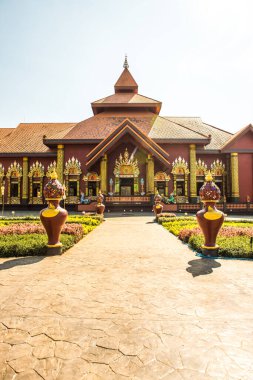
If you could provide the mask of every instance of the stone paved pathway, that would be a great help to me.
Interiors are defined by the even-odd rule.
[[[109,219],[61,257],[14,259],[0,259],[0,378],[20,380],[40,379],[79,380],[149,379],[180,380],[230,379],[253,380],[253,261],[200,260],[184,245],[160,226],[153,224],[151,217],[125,217]]]

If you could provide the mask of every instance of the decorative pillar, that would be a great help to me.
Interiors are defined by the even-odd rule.
[[[169,195],[169,179],[166,179],[165,186],[165,196],[168,197]]]
[[[226,193],[224,190],[224,196],[226,196],[226,198],[230,199],[231,195],[231,176],[228,174],[231,172],[230,165],[230,155],[228,154],[226,154],[226,174],[227,172],[226,179]]]
[[[173,189],[174,193],[175,198],[177,195],[177,185],[176,180],[176,176],[174,173],[173,178],[173,187],[174,191]]]
[[[134,195],[138,195],[139,193],[139,179],[138,177],[134,177]]]
[[[190,199],[191,203],[197,203],[197,193],[196,174],[196,145],[194,144],[190,144],[190,186]]]
[[[154,193],[154,160],[152,156],[150,155],[149,154],[147,160],[146,173],[146,177],[147,195],[155,194]]]
[[[23,174],[23,178],[22,195],[22,204],[27,204],[28,202],[28,157],[23,157],[23,169],[22,167]],[[32,197],[32,192],[31,195]]]
[[[100,169],[101,187],[101,191],[103,194],[107,194],[107,156],[106,154],[101,158],[100,165]]]
[[[240,198],[239,191],[239,184],[238,165],[238,153],[231,153],[231,183],[232,191],[231,198],[232,202],[239,202],[239,196]]]
[[[58,179],[62,184],[63,180],[64,162],[64,145],[57,145],[57,171]]]

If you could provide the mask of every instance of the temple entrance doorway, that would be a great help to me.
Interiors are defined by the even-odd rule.
[[[134,178],[120,178],[120,196],[133,196],[134,194]]]

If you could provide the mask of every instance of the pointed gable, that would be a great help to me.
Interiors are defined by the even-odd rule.
[[[118,141],[125,135],[128,134],[130,135],[152,154],[160,161],[167,166],[169,163],[169,156],[167,152],[163,150],[160,146],[153,141],[146,135],[133,123],[129,119],[125,119],[113,132],[102,141],[87,155],[88,161],[86,164],[88,167],[93,164],[102,156]]]
[[[128,69],[129,68],[125,68],[120,76],[117,81],[114,87],[115,89],[115,93],[125,92],[136,93],[138,92],[138,85],[136,82]]]
[[[253,128],[252,124],[249,124],[249,125],[245,127],[240,130],[227,141],[223,146],[221,151],[224,153],[227,152],[243,152],[241,151],[253,152]]]
[[[114,94],[95,101],[91,103],[94,115],[110,110],[123,110],[142,110],[152,112],[156,114],[159,114],[162,104],[161,102],[147,97],[142,95],[138,94],[138,85],[129,70],[129,67],[126,56],[123,67],[124,69],[117,81],[114,87],[115,92]]]

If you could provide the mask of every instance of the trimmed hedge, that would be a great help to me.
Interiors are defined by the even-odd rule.
[[[24,235],[7,235],[1,236],[0,243],[0,257],[14,257],[29,256],[46,255],[47,251],[47,236],[43,234],[28,234]],[[76,236],[63,234],[61,236],[61,241],[63,245],[62,252],[64,252],[73,246],[78,240]]]
[[[253,253],[251,249],[250,237],[246,236],[234,236],[229,238],[222,236],[218,236],[216,243],[220,246],[218,255],[223,257],[246,258],[253,258]],[[201,247],[204,243],[204,239],[203,235],[192,235],[189,239],[189,245],[196,251],[201,253]]]
[[[218,256],[244,258],[252,258],[253,254],[251,244],[251,240],[253,236],[253,222],[242,220],[237,221],[225,221],[221,229],[217,238],[217,243],[220,247]],[[204,238],[202,233],[195,218],[191,217],[189,218],[171,218],[162,223],[163,227],[164,227],[184,242],[189,244],[189,246],[198,252],[201,252],[201,247],[204,243]]]

